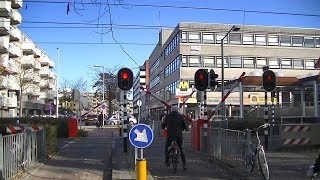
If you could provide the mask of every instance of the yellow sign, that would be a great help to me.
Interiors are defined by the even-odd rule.
[[[179,84],[178,89],[180,89],[182,91],[187,91],[189,89],[189,85],[188,82],[184,81],[181,81]]]
[[[258,103],[256,104],[264,103],[265,102],[265,98],[264,97],[260,97],[255,95],[252,95],[250,99],[250,102],[253,103]],[[267,103],[271,103],[272,101],[271,97],[268,97],[267,99]],[[274,103],[277,103],[277,99],[275,97],[274,99]]]

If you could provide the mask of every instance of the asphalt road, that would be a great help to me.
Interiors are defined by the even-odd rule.
[[[65,142],[60,149],[58,154],[51,159],[47,160],[32,171],[30,171],[28,175],[25,179],[36,180],[45,179],[80,180],[100,180],[102,179],[107,180],[111,179],[111,162],[112,132],[116,130],[115,128],[110,128],[98,129],[94,126],[83,126],[89,133],[88,137],[83,138],[75,139],[71,141],[65,141]]]

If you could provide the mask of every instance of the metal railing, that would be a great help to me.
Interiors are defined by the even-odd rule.
[[[33,132],[27,132],[16,134],[9,135],[5,136],[0,135],[0,143],[2,148],[0,148],[0,170],[2,179],[9,179],[13,177],[20,172],[25,171],[31,167],[35,165],[36,162],[44,157],[45,151],[44,144],[45,146],[45,141],[44,130],[41,130]]]
[[[237,167],[243,167],[245,155],[244,157],[243,153],[246,150],[240,147],[244,147],[244,144],[249,142],[246,137],[246,133],[243,131],[215,128],[208,128],[208,141],[207,152],[209,156],[212,156],[222,161]],[[204,130],[205,129],[201,128],[201,137],[203,137]]]

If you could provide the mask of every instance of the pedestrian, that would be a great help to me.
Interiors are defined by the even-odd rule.
[[[98,117],[99,124],[101,129],[103,129],[103,113],[101,112]]]
[[[168,149],[174,139],[177,143],[179,147],[181,153],[181,157],[183,164],[183,168],[185,171],[186,167],[186,159],[184,151],[182,149],[183,139],[182,132],[186,129],[186,125],[184,119],[184,118],[179,112],[179,108],[176,106],[172,106],[171,111],[172,112],[165,116],[163,121],[161,125],[162,129],[168,128],[167,129],[167,134],[165,146],[165,164],[170,167],[169,158],[169,153]]]

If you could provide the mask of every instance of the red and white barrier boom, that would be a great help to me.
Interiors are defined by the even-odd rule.
[[[166,107],[171,108],[171,105],[166,102],[157,96],[153,94],[150,90],[146,88],[141,86],[140,88],[147,94],[151,95],[153,97],[158,100],[166,106]],[[182,114],[186,120],[189,120],[187,121],[192,122],[192,120],[189,116]],[[188,96],[190,97],[194,92],[190,95]],[[184,104],[186,102],[185,100]]]
[[[245,73],[244,71],[237,80],[236,78],[236,83],[232,84],[231,88],[229,90],[224,96],[219,104],[214,108],[213,108],[208,117],[208,121],[210,120],[215,113],[216,110],[219,109],[223,102],[230,94],[233,90],[233,89],[237,87],[244,77]]]

